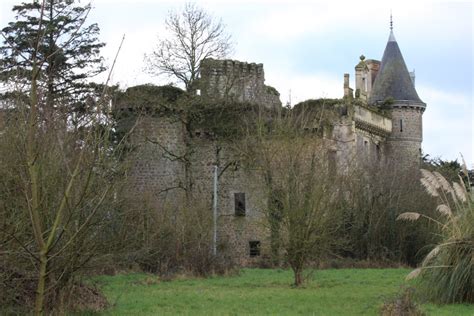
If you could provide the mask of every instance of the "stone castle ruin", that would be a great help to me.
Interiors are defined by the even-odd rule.
[[[229,122],[235,121],[233,108],[249,108],[260,106],[270,111],[279,111],[282,107],[278,91],[265,84],[263,65],[229,60],[205,59],[201,64],[201,75],[196,87],[201,99],[228,108],[227,117],[215,111],[201,111],[194,121],[179,115],[181,109],[191,107],[178,89],[169,87],[159,90],[145,86],[145,93],[132,97],[135,91],[133,87],[127,91],[128,97],[118,101],[115,106],[122,115],[124,126],[133,118],[138,110],[142,113],[134,124],[130,142],[134,148],[129,157],[132,164],[130,172],[130,186],[131,196],[142,200],[144,191],[152,206],[158,209],[175,205],[190,195],[199,196],[212,210],[215,165],[218,170],[218,197],[217,201],[218,221],[217,241],[227,241],[232,256],[244,264],[252,264],[268,251],[268,231],[261,225],[265,196],[261,177],[240,167],[239,158],[232,145],[240,136],[221,138],[216,136],[233,129]],[[396,162],[399,166],[415,165],[419,162],[422,137],[422,116],[426,106],[415,91],[414,80],[407,68],[392,30],[381,61],[361,57],[355,68],[355,90],[349,86],[349,74],[344,74],[343,97],[327,104],[335,114],[330,121],[331,128],[315,135],[327,139],[329,156],[339,171],[348,167],[347,161],[355,161],[366,168],[385,162]],[[296,106],[310,106],[318,100],[312,100]],[[213,129],[202,122],[213,121]],[[316,129],[321,126],[309,126]]]
[[[280,100],[278,91],[272,87],[265,85],[263,64],[248,63],[231,60],[222,60],[206,59],[201,62],[200,70],[201,76],[199,84],[204,98],[212,100],[221,100],[225,99],[240,102],[246,102],[261,105],[270,109],[276,109],[282,105]]]

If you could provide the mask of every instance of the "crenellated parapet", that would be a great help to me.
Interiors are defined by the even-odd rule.
[[[197,87],[200,89],[202,97],[212,100],[222,100],[253,103],[258,104],[270,109],[281,107],[281,103],[278,91],[272,87],[264,85],[265,79],[263,64],[250,63],[233,60],[218,60],[209,58],[202,61],[200,68],[200,77]]]

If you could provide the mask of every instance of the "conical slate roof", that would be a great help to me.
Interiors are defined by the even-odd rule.
[[[380,69],[376,77],[369,100],[370,105],[379,101],[383,101],[389,98],[400,101],[411,101],[423,103],[420,99],[416,91],[398,45],[392,31],[391,30],[390,36],[383,55]]]

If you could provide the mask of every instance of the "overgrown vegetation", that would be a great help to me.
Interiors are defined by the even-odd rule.
[[[84,27],[90,6],[74,6],[74,1],[43,1],[13,7],[21,19],[4,28],[0,80],[6,82],[6,92],[0,96],[0,302],[2,312],[23,313],[32,308],[36,314],[65,312],[89,307],[89,301],[99,309],[109,305],[96,289],[83,282],[86,273],[114,274],[121,270],[153,273],[144,280],[138,276],[133,282],[156,284],[160,292],[165,285],[162,281],[189,277],[210,277],[211,289],[227,290],[222,285],[229,280],[242,289],[240,281],[212,276],[237,273],[235,258],[229,255],[232,245],[223,237],[219,238],[218,256],[211,254],[213,225],[209,189],[201,192],[192,168],[193,163],[207,163],[219,167],[218,182],[225,171],[236,177],[237,171],[252,172],[260,181],[265,196],[261,202],[264,228],[270,232],[271,262],[266,257],[255,264],[292,268],[294,284],[303,289],[289,295],[288,274],[285,270],[243,272],[249,294],[231,288],[231,295],[254,295],[247,310],[230,298],[221,311],[255,312],[266,292],[282,300],[269,302],[268,313],[296,311],[284,298],[299,295],[312,298],[311,303],[297,310],[304,313],[314,311],[314,295],[327,298],[319,289],[331,294],[335,308],[328,308],[328,314],[348,311],[335,304],[340,301],[339,285],[352,294],[357,290],[370,297],[370,306],[361,307],[353,296],[346,297],[360,313],[377,310],[375,295],[384,290],[375,281],[385,276],[377,272],[345,271],[327,278],[332,273],[317,271],[314,283],[303,283],[307,266],[317,268],[336,262],[362,262],[368,267],[421,263],[421,277],[436,303],[473,302],[473,201],[467,190],[470,176],[464,167],[461,182],[452,184],[443,177],[457,181],[459,163],[439,160],[425,161],[431,171],[423,171],[423,183],[432,196],[426,196],[415,168],[393,168],[390,162],[376,164],[371,160],[358,165],[352,157],[346,161],[338,160],[336,144],[333,133],[335,124],[350,116],[351,106],[360,102],[337,99],[308,100],[291,107],[270,110],[260,105],[234,102],[228,99],[210,101],[195,94],[193,84],[199,70],[197,51],[183,52],[179,40],[189,40],[186,28],[208,36],[206,45],[217,45],[219,56],[225,55],[230,47],[221,23],[214,24],[206,13],[193,5],[186,5],[183,16],[171,14],[167,23],[177,37],[175,42],[163,41],[155,59],[159,71],[175,75],[185,83],[187,91],[171,86],[140,85],[120,92],[118,87],[86,83],[88,77],[104,70],[99,52],[98,26]],[[172,178],[167,188],[140,178],[134,180],[130,167],[143,168],[157,178]],[[416,310],[408,292],[386,306],[389,312],[405,308]],[[174,307],[153,305],[150,310],[160,312],[184,312],[195,297],[191,295]],[[193,62],[188,69],[167,58],[174,48]],[[147,123],[171,131],[173,144],[168,146],[162,142],[166,136],[147,129]],[[428,218],[424,223],[397,223],[396,217],[408,219]],[[199,146],[208,146],[210,157],[204,158],[195,155]],[[198,285],[200,281],[187,279],[168,286]],[[355,280],[361,287],[352,287],[352,275],[361,274],[365,280]],[[387,100],[385,108],[375,110],[386,116],[391,101]],[[363,282],[370,282],[373,288],[362,292]],[[112,99],[114,106],[112,117],[108,106]],[[438,244],[430,253],[427,245]],[[279,92],[267,86],[272,94]]]
[[[369,173],[362,170],[355,170],[345,184],[347,191],[347,198],[344,203],[343,229],[338,233],[346,242],[343,247],[338,253],[344,257],[381,262],[399,262],[411,265],[417,265],[428,251],[425,246],[438,241],[437,235],[432,233],[436,230],[436,225],[428,222],[417,226],[412,223],[401,223],[396,221],[396,217],[402,212],[413,211],[421,211],[435,207],[435,201],[430,197],[426,195],[421,185],[417,182],[419,176],[416,167],[402,170],[384,166],[374,166]],[[435,212],[428,212],[436,217]]]
[[[458,303],[463,302],[474,303],[474,226],[474,202],[472,194],[465,189],[471,187],[468,179],[465,184],[461,176],[459,182],[449,182],[439,173],[422,169],[423,176],[421,181],[429,194],[438,199],[439,203],[436,209],[442,217],[437,219],[423,213],[411,212],[400,214],[398,219],[411,220],[425,219],[434,222],[438,225],[442,240],[425,256],[420,268],[413,271],[408,277],[412,278],[420,275],[427,297],[439,303]],[[463,175],[467,177],[468,173],[464,164]]]
[[[88,75],[88,66],[96,72],[100,71],[98,49],[103,45],[96,43],[97,26],[84,27],[84,22],[91,7],[74,7],[70,1],[63,2],[42,1],[13,8],[26,23],[13,23],[1,32],[7,33],[2,51],[8,66],[2,74],[7,76],[18,99],[9,99],[8,117],[0,135],[0,191],[1,197],[0,210],[2,251],[0,255],[1,301],[3,307],[32,308],[37,315],[57,309],[68,308],[67,293],[78,286],[78,273],[91,258],[104,251],[102,243],[98,242],[107,217],[113,212],[115,201],[113,188],[120,183],[121,166],[117,164],[116,152],[121,147],[111,146],[109,121],[104,115],[105,89],[101,98],[90,99],[94,104],[79,125],[77,120],[71,121],[67,118],[76,116],[71,100],[80,101],[76,89]],[[74,49],[81,51],[74,56]],[[58,23],[65,28],[57,28]]]
[[[142,271],[156,274],[171,279],[177,275],[204,276],[229,273],[235,266],[232,259],[224,256],[214,257],[211,252],[212,232],[212,214],[209,210],[210,206],[202,201],[196,200],[187,205],[183,204],[165,206],[158,209],[151,203],[146,202],[147,197],[142,195],[143,203],[126,203],[118,209],[108,230],[109,235],[107,241],[109,245],[109,260],[102,258],[105,262],[97,262],[98,267],[102,267],[111,272],[123,270]],[[220,248],[227,246],[225,240],[220,240]]]
[[[275,113],[272,117],[256,116],[249,129],[240,151],[244,157],[244,163],[258,172],[264,181],[267,198],[267,207],[264,212],[271,231],[272,261],[276,264],[280,263],[280,251],[283,252],[284,264],[288,264],[294,271],[294,285],[301,286],[304,279],[303,270],[309,263],[320,261],[328,255],[338,241],[334,234],[341,222],[338,212],[341,198],[339,187],[342,176],[336,174],[327,159],[327,145],[323,139],[306,130],[308,115],[301,109],[297,111],[287,111],[283,114]]]

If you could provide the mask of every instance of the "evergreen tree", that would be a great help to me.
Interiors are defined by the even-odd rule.
[[[20,4],[13,7],[16,16],[15,20],[2,29],[3,37],[3,42],[0,48],[0,82],[7,88],[2,97],[12,97],[12,93],[17,95],[29,90],[32,72],[31,55],[37,50],[39,70],[38,83],[41,99],[40,104],[46,119],[52,119],[53,115],[62,114],[71,117],[72,112],[76,118],[87,111],[87,104],[93,89],[85,80],[104,71],[103,59],[100,55],[100,50],[105,44],[98,41],[99,29],[97,24],[85,25],[86,20],[91,8],[90,4],[81,6],[73,0],[46,0]],[[42,22],[41,33],[37,33]],[[40,40],[38,47],[33,44]]]

